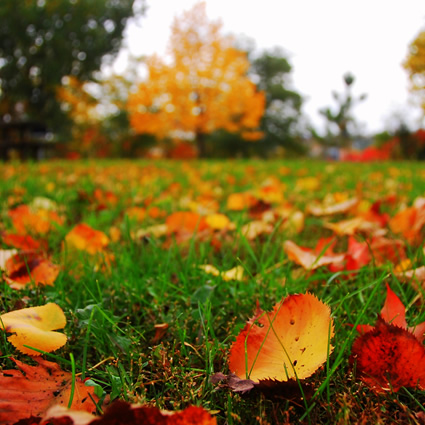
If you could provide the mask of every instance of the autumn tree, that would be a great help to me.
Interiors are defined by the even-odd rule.
[[[169,61],[162,59],[155,55],[147,59],[148,78],[129,99],[130,123],[137,132],[153,134],[159,140],[189,138],[197,144],[199,156],[203,157],[206,153],[206,136],[221,129],[231,133],[239,133],[246,140],[256,140],[262,136],[258,128],[264,109],[265,100],[264,95],[247,76],[250,64],[245,53],[235,48],[233,37],[221,35],[221,23],[209,21],[206,15],[204,3],[198,3],[189,11],[174,20],[169,46]]]
[[[152,136],[135,134],[129,123],[128,112],[126,107],[129,93],[135,90],[140,82],[137,67],[141,58],[129,55],[127,69],[122,74],[110,73],[101,73],[97,79],[89,81],[82,81],[74,77],[65,77],[62,84],[57,90],[57,97],[61,108],[72,122],[72,127],[69,141],[63,146],[64,154],[68,155],[70,153],[85,157],[100,156],[134,156],[135,152],[153,145],[154,141]]]
[[[410,82],[410,91],[418,97],[421,107],[425,115],[425,31],[421,31],[409,46],[407,58],[405,60],[403,64],[408,73]]]
[[[0,115],[7,119],[29,118],[44,121],[52,127],[61,126],[66,117],[61,111],[56,96],[57,87],[61,85],[63,76],[71,76],[83,81],[91,80],[95,72],[99,70],[102,62],[106,56],[113,57],[119,50],[124,29],[127,21],[134,13],[134,0],[54,0],[29,0],[25,1],[1,0],[0,8]]]

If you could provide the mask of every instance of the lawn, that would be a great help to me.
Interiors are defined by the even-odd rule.
[[[64,312],[67,326],[57,331],[67,335],[66,345],[51,351],[40,345],[38,353],[72,375],[72,389],[80,378],[95,391],[98,415],[107,410],[109,402],[119,400],[174,411],[200,405],[222,424],[343,423],[425,423],[425,352],[411,332],[389,324],[370,351],[371,370],[383,371],[379,379],[359,369],[351,351],[354,341],[362,335],[355,327],[359,324],[375,324],[387,298],[387,284],[406,307],[406,321],[411,328],[425,321],[422,281],[419,269],[424,264],[425,172],[421,163],[343,163],[307,161],[228,161],[151,161],[53,162],[0,165],[1,184],[0,265],[2,269],[0,315],[24,308],[56,303]],[[269,311],[284,298],[309,292],[330,308],[334,337],[327,333],[328,342],[323,363],[311,376],[293,382],[293,386],[272,382],[245,392],[231,390],[224,380],[211,379],[217,373],[229,374],[229,352],[239,332],[258,310]],[[12,332],[0,331],[0,367],[4,372],[17,367],[13,359],[36,367],[37,363],[8,340]],[[43,260],[48,270],[39,275],[32,268]],[[321,336],[309,334],[301,335],[308,345]],[[13,423],[13,418],[0,416],[0,424]],[[8,400],[0,384],[0,400]],[[314,259],[306,265],[303,253]],[[361,349],[368,350],[371,337]],[[413,277],[406,270],[419,270]]]

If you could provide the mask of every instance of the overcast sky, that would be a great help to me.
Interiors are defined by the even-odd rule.
[[[206,0],[207,14],[210,19],[220,18],[223,24],[223,32],[254,39],[257,50],[279,46],[284,49],[293,68],[292,73],[293,87],[305,97],[303,111],[319,129],[325,121],[317,112],[319,108],[334,105],[331,92],[344,90],[342,75],[349,71],[357,78],[352,88],[355,95],[366,93],[369,97],[355,107],[355,116],[367,134],[391,127],[395,121],[394,114],[404,114],[413,125],[418,122],[420,112],[418,107],[410,106],[407,74],[401,65],[407,54],[409,44],[425,26],[425,0],[247,0]],[[132,24],[127,28],[125,42],[132,53],[137,55],[164,54],[170,34],[170,26],[175,15],[191,8],[197,0],[146,0],[148,9],[138,25]],[[123,54],[117,62],[123,65]]]

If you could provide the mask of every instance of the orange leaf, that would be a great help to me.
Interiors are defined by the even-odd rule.
[[[7,276],[5,276],[6,282],[14,289],[22,289],[29,284],[33,283],[36,285],[46,285],[53,286],[54,283],[60,271],[60,266],[53,264],[49,260],[44,258],[39,254],[35,252],[22,252],[13,256],[6,261],[5,268]]]
[[[29,418],[31,416],[38,417],[43,415],[49,407],[56,404],[67,405],[70,398],[72,379],[72,374],[61,370],[58,364],[44,360],[40,358],[35,358],[38,365],[30,366],[12,358],[20,370],[5,370],[0,373],[0,425],[12,424],[21,419]],[[88,394],[97,402],[97,398],[92,387],[85,386],[77,377],[75,384],[75,390],[72,402],[71,409],[95,412],[96,407]]]
[[[405,239],[411,244],[417,244],[422,242],[421,230],[425,224],[425,206],[420,203],[418,205],[414,205],[403,210],[397,213],[389,222],[389,227],[394,233],[398,233],[402,234]]]
[[[252,195],[248,193],[234,193],[230,194],[227,200],[227,209],[231,211],[240,211],[248,208],[252,206],[257,202],[256,198]]]
[[[287,381],[291,379],[304,379],[312,375],[326,360],[328,355],[333,350],[329,343],[334,333],[329,307],[319,300],[311,293],[296,295],[291,295],[274,306],[272,312],[268,313],[259,310],[254,318],[250,319],[231,347],[229,359],[229,368],[231,373],[256,381],[268,379],[274,379],[280,381]]]
[[[29,348],[25,347],[25,345],[49,352],[53,351],[61,347],[65,344],[67,339],[65,335],[57,332],[53,332],[54,330],[64,328],[66,324],[66,318],[61,308],[57,304],[49,303],[43,306],[33,307],[17,310],[0,315],[0,329],[12,334],[8,339],[17,349],[23,353],[38,356],[40,353]]]
[[[69,248],[73,248],[81,251],[85,251],[92,255],[100,252],[109,244],[109,239],[106,234],[100,231],[94,229],[84,223],[81,223],[77,225],[66,235],[65,240],[66,243]]]
[[[205,229],[207,226],[203,217],[196,213],[188,211],[178,211],[168,216],[166,220],[167,229],[169,233],[174,233],[185,232],[192,233],[201,230]]]
[[[44,209],[38,209],[34,211],[27,205],[21,205],[8,212],[8,213],[11,218],[16,231],[20,234],[25,234],[29,232],[33,232],[41,234],[47,233],[52,227],[52,223],[62,224],[63,220],[55,211],[51,211]]]

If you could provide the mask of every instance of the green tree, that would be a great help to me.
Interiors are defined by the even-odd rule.
[[[329,107],[320,109],[319,113],[324,116],[327,122],[327,133],[324,138],[318,136],[316,132],[313,132],[315,137],[320,139],[325,143],[331,145],[348,148],[351,146],[352,139],[356,134],[356,123],[352,114],[353,107],[359,102],[365,100],[367,95],[363,94],[356,98],[353,96],[351,91],[355,78],[351,73],[346,73],[343,77],[345,85],[345,91],[342,95],[333,90],[332,95],[337,104],[336,109],[332,109]]]
[[[269,149],[277,146],[281,146],[288,150],[301,153],[304,149],[302,145],[299,141],[299,126],[301,115],[302,98],[300,94],[290,88],[290,80],[289,78],[292,68],[283,51],[279,47],[272,50],[265,51],[259,56],[252,60],[252,72],[254,80],[256,80],[258,89],[265,92],[266,96],[266,109],[261,124],[261,129],[264,133],[264,138],[262,142],[265,148]]]
[[[128,19],[134,15],[134,0],[27,0],[23,1],[9,0],[1,0],[0,8],[0,115],[9,119],[35,119],[44,122],[54,129],[64,124],[65,114],[60,108],[57,98],[57,89],[60,85],[64,76],[73,76],[82,81],[91,80],[99,69],[103,60],[114,58],[120,47],[124,28]],[[143,6],[136,13],[142,13]]]

